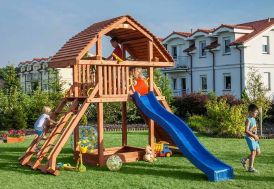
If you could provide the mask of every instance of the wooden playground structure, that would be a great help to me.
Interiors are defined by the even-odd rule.
[[[130,96],[134,90],[131,81],[130,68],[140,67],[147,70],[147,75],[149,91],[154,91],[158,100],[162,103],[165,108],[170,109],[164,97],[153,81],[153,70],[157,68],[174,66],[173,59],[155,36],[130,16],[122,16],[96,23],[82,31],[73,37],[54,55],[49,63],[50,67],[59,68],[69,67],[73,69],[73,84],[54,112],[51,114],[51,118],[57,120],[57,125],[51,128],[47,127],[44,132],[44,136],[48,135],[46,139],[35,138],[25,153],[20,159],[20,164],[29,166],[33,169],[38,169],[43,172],[56,175],[59,173],[56,167],[57,157],[73,132],[74,136],[74,157],[77,158],[79,153],[79,127],[78,125],[83,115],[91,104],[96,104],[97,108],[97,116],[98,148],[92,153],[83,154],[83,159],[84,163],[94,165],[104,166],[108,157],[114,154],[119,155],[124,162],[131,162],[142,159],[145,152],[143,148],[132,147],[127,145],[127,103],[132,100]],[[104,136],[103,103],[108,102],[121,102],[122,120],[122,143],[120,147],[108,148],[104,148]],[[123,53],[122,62],[114,60],[104,60],[102,54],[102,36],[116,37],[119,41]],[[149,129],[149,134],[148,143],[153,147],[155,141],[164,140],[173,143],[168,135],[152,120],[144,116]],[[90,49],[95,46],[96,53],[94,57],[88,57],[84,56]],[[39,142],[43,142],[42,147],[37,151],[35,150]],[[130,59],[126,56],[130,55]]]

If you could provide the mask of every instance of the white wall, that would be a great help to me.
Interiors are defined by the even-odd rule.
[[[241,94],[240,87],[240,51],[234,47],[231,47],[231,53],[227,55],[224,55],[223,46],[224,48],[223,37],[231,37],[231,42],[242,36],[244,34],[229,32],[222,32],[216,36],[220,45],[214,52],[215,56],[215,89],[217,95],[223,95],[228,93],[240,98]],[[271,90],[267,93],[271,98],[274,94],[274,28],[266,31],[255,37],[244,44],[246,47],[242,49],[242,56],[243,66],[242,70],[243,74],[243,89],[244,89],[249,69],[247,67],[252,67],[259,70],[261,76],[265,72],[270,72],[270,78]],[[193,91],[201,91],[201,84],[200,75],[207,75],[207,92],[213,91],[212,53],[206,52],[206,58],[200,58],[199,49],[199,42],[206,39],[206,45],[208,45],[215,39],[211,36],[200,36],[195,39],[196,52],[192,54],[193,60]],[[179,45],[178,52],[177,51],[178,56],[184,56],[188,55],[182,51],[189,47],[190,41],[182,38],[175,38],[166,42],[168,48],[171,52],[171,46],[175,45]],[[177,78],[177,89],[180,89],[181,85],[181,77],[187,77],[187,87],[190,92],[190,75],[184,71],[178,72],[178,70],[170,71],[168,72],[169,79]],[[270,54],[262,54],[262,36],[269,36]],[[231,90],[224,90],[224,74],[231,74]],[[267,81],[262,81],[266,83]]]
[[[63,89],[66,90],[70,88],[70,87],[73,83],[73,73],[72,68],[58,68],[59,75],[61,82],[65,83],[64,84]]]

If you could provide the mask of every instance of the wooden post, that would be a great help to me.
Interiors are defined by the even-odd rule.
[[[103,166],[104,156],[104,144],[103,137],[104,133],[103,122],[103,102],[99,102],[97,105],[97,110],[98,136],[98,162],[99,166]],[[103,94],[103,80],[102,76],[103,70],[102,66],[98,66],[97,79],[97,81],[99,86],[99,90],[98,92],[100,98]],[[96,53],[97,59],[102,59],[102,45],[101,36],[98,36],[98,38],[96,44]]]
[[[78,97],[79,95],[79,91],[78,88],[79,90],[78,83],[79,85],[79,81],[78,78],[79,80],[78,73],[78,65],[74,65],[73,68],[73,78],[74,92],[74,97]]]
[[[151,119],[150,118],[148,122],[149,130],[149,144],[151,147],[154,155],[154,140],[155,136],[154,131],[155,127],[154,129],[154,121]],[[148,60],[150,64],[153,59],[153,43],[152,41],[148,41]],[[153,67],[151,66],[148,71],[149,77],[149,91],[153,91]]]
[[[262,112],[263,114],[262,110],[263,112],[262,107],[260,107],[259,110],[260,116],[259,121],[260,119],[260,136],[264,135],[263,134],[262,129]]]
[[[122,146],[126,146],[127,144],[127,102],[122,102],[122,109],[121,107],[122,111]]]
[[[78,124],[74,130],[74,148],[73,151],[74,149],[74,153],[77,149],[79,138],[79,126]]]
[[[103,134],[104,130],[103,125],[103,103],[101,102],[100,101],[97,105],[97,115],[98,131],[98,162],[99,166],[103,166],[104,154],[104,147]]]

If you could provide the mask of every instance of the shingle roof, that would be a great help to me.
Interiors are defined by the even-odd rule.
[[[147,37],[137,29],[133,30],[117,29],[111,29],[109,32],[109,28],[117,24],[121,24],[127,22],[133,23],[139,27],[139,29],[143,31],[149,36],[153,39],[153,41],[161,52],[154,48],[153,54],[161,60],[159,61],[163,61],[163,57],[162,57],[161,53],[165,55],[165,57],[171,61],[173,61],[172,57],[169,54],[166,50],[161,44],[159,40],[150,32],[130,16],[126,15],[127,16],[121,16],[100,22],[93,24],[77,34],[66,42],[63,46],[52,58],[49,65],[54,65],[54,63],[62,61],[67,61],[71,60],[75,63],[77,59],[83,58],[81,56],[87,52],[91,46],[95,44],[99,35],[107,35],[113,37],[117,37],[120,43],[128,40],[144,38]],[[147,44],[145,41],[142,43],[132,43],[128,44],[128,47],[134,55],[136,57],[139,59],[147,59]]]

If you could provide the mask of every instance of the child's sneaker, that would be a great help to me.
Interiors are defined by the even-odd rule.
[[[247,158],[242,158],[241,161],[241,163],[246,170],[247,170],[247,164],[246,166],[247,162],[246,164]]]
[[[248,172],[257,172],[257,170],[255,168],[251,167],[249,167]]]

